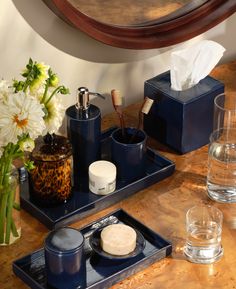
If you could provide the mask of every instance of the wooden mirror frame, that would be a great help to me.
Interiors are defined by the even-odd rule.
[[[174,13],[151,22],[144,25],[130,26],[121,26],[102,23],[82,13],[73,6],[66,0],[43,0],[56,14],[70,24],[84,32],[93,38],[99,41],[112,46],[131,49],[148,49],[165,47],[185,41],[203,33],[226,19],[236,11],[236,0],[209,0],[198,7],[185,13],[182,7],[181,14],[176,13],[176,17]],[[193,0],[193,5],[196,5],[197,0]]]

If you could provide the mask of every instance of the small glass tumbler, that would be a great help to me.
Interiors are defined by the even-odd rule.
[[[207,189],[209,197],[214,200],[219,202],[230,203],[236,202],[236,97],[227,98],[225,94],[220,94],[215,98],[214,105],[214,111],[213,132],[210,136],[210,140],[208,152],[208,160],[207,183]]]
[[[184,249],[184,253],[188,261],[193,262],[193,263],[210,264],[220,259],[223,255],[223,249],[221,243],[222,226],[223,216],[222,212],[218,209],[216,207],[204,205],[196,206],[189,209],[186,215],[186,224],[187,238],[186,243]]]
[[[64,227],[53,231],[49,233],[45,240],[45,261],[47,281],[49,285],[59,289],[82,288],[86,288],[86,268],[84,252],[84,238],[82,234],[77,230],[72,228]]]

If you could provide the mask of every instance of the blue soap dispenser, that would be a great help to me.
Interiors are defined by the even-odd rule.
[[[90,164],[97,160],[101,159],[101,147],[100,143],[101,139],[101,114],[100,109],[96,106],[89,103],[89,96],[92,95],[98,96],[102,98],[106,98],[98,93],[89,92],[89,90],[85,87],[79,87],[78,90],[78,96],[77,103],[66,110],[67,124],[67,134],[70,141],[72,145],[73,159],[73,172],[74,188],[80,190],[88,186],[88,168]]]

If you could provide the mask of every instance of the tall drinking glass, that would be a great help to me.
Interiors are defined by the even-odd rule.
[[[210,140],[208,152],[208,162],[207,185],[207,189],[209,197],[214,200],[219,202],[230,203],[236,202],[236,97],[227,98],[226,94],[220,94],[215,98],[214,105],[214,111],[213,132],[210,136]]]

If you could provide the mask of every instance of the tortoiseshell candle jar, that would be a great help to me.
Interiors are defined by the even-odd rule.
[[[30,195],[33,201],[42,206],[51,206],[66,202],[71,196],[72,180],[71,176],[72,172],[72,152],[71,145],[68,139],[62,136],[54,135],[48,135],[37,139],[35,148],[31,154],[31,158],[34,162],[35,168],[31,170],[29,175]]]

